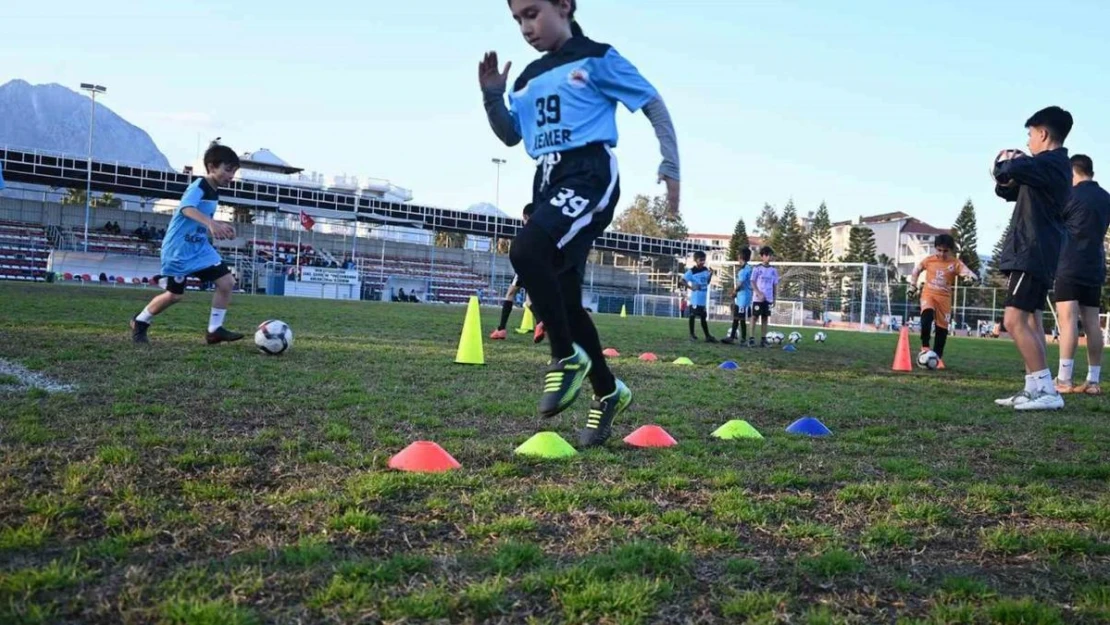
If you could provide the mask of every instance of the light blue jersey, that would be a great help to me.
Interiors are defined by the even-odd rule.
[[[686,271],[684,278],[690,287],[689,302],[691,306],[699,306],[703,307],[707,305],[708,291],[709,285],[712,277],[712,273],[708,268],[704,267],[700,268],[695,267]]]
[[[635,112],[659,96],[655,88],[643,78],[635,67],[607,44],[601,44],[583,37],[574,37],[561,48],[530,64],[516,81],[510,97],[510,114],[530,156],[534,159],[546,154],[565,151],[594,143],[616,147],[618,138],[615,116],[617,102],[623,103],[630,111]]]
[[[184,192],[179,206],[172,218],[163,241],[161,253],[162,275],[182,279],[186,276],[221,263],[222,259],[209,240],[207,229],[204,225],[185,216],[182,211],[186,208],[193,207],[210,218],[214,218],[218,205],[218,193],[205,178],[197,178]]]
[[[751,276],[752,276],[752,268],[750,264],[738,270],[735,277],[735,283],[737,291],[735,302],[738,308],[742,310],[749,308],[752,304],[753,296]]]

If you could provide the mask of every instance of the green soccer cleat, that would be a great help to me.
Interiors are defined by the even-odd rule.
[[[632,402],[633,398],[631,391],[619,378],[616,382],[616,390],[612,393],[603,398],[594,397],[589,414],[586,427],[579,431],[579,443],[581,447],[592,447],[605,445],[611,434],[613,420],[627,409]]]
[[[570,356],[551,364],[545,376],[543,395],[540,400],[539,409],[541,416],[548,417],[556,416],[572,404],[576,400],[587,377],[592,367],[592,362],[585,352],[575,343],[575,352]]]

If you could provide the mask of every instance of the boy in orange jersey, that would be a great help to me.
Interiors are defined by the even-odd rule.
[[[941,234],[936,237],[935,242],[936,253],[922,260],[915,268],[910,279],[911,289],[916,291],[920,274],[925,273],[925,285],[921,295],[921,328],[922,352],[935,351],[941,364],[938,368],[944,368],[943,356],[951,320],[952,300],[952,291],[957,277],[966,277],[978,282],[978,276],[956,257],[955,242],[951,235]],[[936,328],[936,340],[931,349],[932,329],[935,322]]]

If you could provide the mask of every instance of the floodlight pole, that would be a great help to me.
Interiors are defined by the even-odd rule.
[[[96,95],[106,93],[106,87],[89,83],[81,83],[80,89],[89,93],[91,100],[90,118],[88,142],[87,169],[87,177],[85,211],[84,232],[84,240],[83,251],[88,252],[89,225],[91,202],[91,175],[93,140],[93,133],[95,117],[95,101]]]

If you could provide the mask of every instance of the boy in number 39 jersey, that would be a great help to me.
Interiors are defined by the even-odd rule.
[[[504,99],[511,62],[500,70],[496,52],[487,53],[478,68],[488,119],[495,134],[508,146],[523,142],[529,155],[538,161],[533,183],[534,215],[513,240],[509,257],[531,296],[535,312],[544,321],[552,352],[552,362],[546,374],[538,411],[545,416],[555,416],[573,404],[588,377],[595,397],[584,429],[578,434],[581,446],[601,445],[609,438],[613,419],[631,404],[632,393],[608,368],[594,324],[581,305],[581,283],[589,250],[611,221],[620,195],[618,166],[611,149],[617,145],[616,108],[619,102],[632,112],[644,109],[660,140],[663,160],[658,177],[667,184],[669,208],[677,212],[679,197],[679,165],[674,131],[667,109],[653,86],[611,46],[588,40],[575,20],[577,0],[508,0],[508,5],[526,41],[545,56],[531,63],[515,81],[506,107]]]

